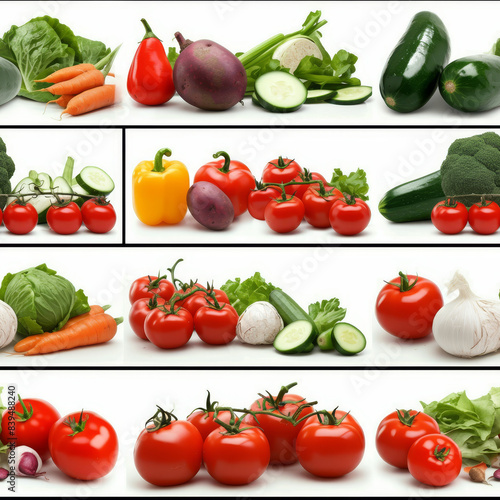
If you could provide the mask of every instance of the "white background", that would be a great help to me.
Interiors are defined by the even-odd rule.
[[[487,52],[498,37],[496,6],[494,2],[474,2],[474,9],[470,9],[470,2],[454,2],[452,10],[447,2],[374,2],[290,2],[285,9],[281,2],[147,2],[121,2],[118,18],[115,2],[73,2],[11,2],[0,22],[0,33],[4,33],[14,24],[20,26],[36,16],[47,15],[58,18],[78,35],[102,41],[113,48],[123,43],[114,66],[121,103],[109,109],[78,117],[65,116],[59,123],[60,108],[56,105],[43,116],[43,104],[16,99],[1,107],[0,122],[6,124],[91,124],[95,125],[120,124],[193,124],[208,125],[255,124],[259,125],[302,124],[395,124],[433,124],[437,125],[494,124],[498,122],[499,110],[466,116],[447,106],[438,92],[422,110],[408,114],[399,114],[386,107],[378,91],[379,80],[387,58],[417,12],[430,9],[442,19],[448,30],[451,42],[451,61],[466,56]],[[323,42],[330,55],[343,48],[355,53],[359,58],[355,75],[366,85],[373,86],[373,96],[365,104],[357,106],[338,106],[327,104],[307,105],[296,112],[282,116],[269,113],[255,106],[246,97],[244,107],[238,105],[225,112],[206,112],[190,106],[177,96],[162,107],[142,107],[129,97],[126,90],[126,80],[131,61],[144,32],[140,19],[146,18],[157,36],[162,39],[166,47],[177,45],[172,36],[178,31],[191,40],[210,39],[234,52],[245,51],[278,33],[290,33],[298,30],[311,10],[320,10],[328,23],[321,30]],[[464,20],[468,21],[464,32]]]
[[[373,370],[359,371],[340,370],[334,371],[216,371],[143,371],[140,377],[136,371],[56,371],[31,372],[6,370],[1,373],[0,386],[16,381],[22,397],[38,397],[50,401],[63,414],[84,408],[98,413],[112,423],[119,435],[121,452],[118,465],[110,475],[97,482],[84,483],[68,480],[52,466],[47,467],[50,482],[20,478],[17,491],[24,496],[78,496],[83,494],[105,496],[247,496],[328,496],[332,490],[338,496],[398,496],[411,498],[434,496],[498,496],[497,485],[490,487],[472,483],[464,472],[448,487],[436,488],[424,486],[413,479],[409,473],[392,468],[379,457],[375,448],[375,433],[380,420],[396,408],[421,410],[420,401],[427,403],[441,399],[450,393],[465,390],[471,399],[485,395],[496,382],[497,371],[421,371],[417,372]],[[242,487],[230,487],[219,485],[202,469],[190,483],[173,488],[160,488],[149,485],[136,472],[133,461],[134,444],[147,419],[153,415],[157,404],[175,413],[182,420],[195,408],[204,404],[207,388],[221,404],[247,408],[257,397],[257,393],[268,389],[274,396],[282,385],[298,382],[292,392],[313,401],[318,401],[317,409],[332,409],[337,406],[352,413],[365,431],[366,446],[364,459],[354,472],[340,479],[319,479],[305,472],[299,464],[270,468],[255,483]]]
[[[132,199],[131,181],[133,169],[142,160],[152,160],[159,149],[169,147],[173,153],[169,159],[179,160],[187,165],[192,183],[196,172],[203,164],[213,160],[212,154],[221,150],[227,151],[232,159],[242,161],[249,167],[256,178],[260,180],[265,164],[281,155],[293,158],[304,168],[321,173],[329,182],[335,168],[339,168],[346,174],[360,168],[365,169],[370,190],[368,203],[372,214],[371,222],[365,231],[354,237],[340,236],[332,228],[316,229],[304,221],[293,233],[279,234],[271,230],[265,222],[253,219],[247,211],[224,231],[212,231],[201,226],[188,212],[184,220],[177,225],[147,226],[140,222],[134,212],[132,203],[126,203],[127,224],[126,239],[128,243],[207,243],[211,244],[230,243],[311,243],[315,244],[338,243],[447,243],[499,243],[499,233],[486,236],[475,234],[468,225],[459,235],[446,235],[438,231],[430,221],[397,224],[389,222],[378,211],[378,203],[388,190],[400,184],[439,170],[451,143],[456,139],[483,133],[492,129],[416,129],[412,130],[374,129],[279,129],[215,129],[208,132],[202,129],[180,130],[151,130],[137,129],[127,130],[126,197]]]
[[[117,221],[113,230],[105,234],[92,233],[84,225],[73,235],[60,235],[54,232],[45,224],[37,226],[32,232],[25,235],[17,235],[10,233],[4,225],[0,225],[0,244],[55,243],[53,244],[80,243],[105,244],[122,242],[122,153],[121,130],[105,129],[77,129],[71,128],[62,130],[42,129],[0,129],[0,135],[6,143],[8,153],[14,161],[16,169],[14,175],[11,179],[12,189],[33,170],[49,174],[53,179],[62,175],[67,158],[70,155],[75,161],[73,178],[86,166],[97,166],[109,174],[115,183],[115,188],[109,197],[117,215]]]

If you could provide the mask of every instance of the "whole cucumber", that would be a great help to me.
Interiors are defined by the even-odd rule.
[[[490,110],[500,106],[500,57],[492,54],[481,54],[456,60],[447,65],[440,76],[439,88],[442,98],[452,107],[463,112],[476,112]]]
[[[410,181],[391,189],[387,192],[379,203],[379,212],[387,219],[392,222],[407,222],[423,220],[430,220],[433,207],[439,202],[446,198],[441,186],[441,178],[440,171],[437,171],[415,180]]]
[[[416,14],[410,23],[408,28],[389,57],[382,75],[380,83],[380,92],[387,106],[396,111],[403,113],[415,111],[425,105],[433,95],[438,85],[440,75],[449,58],[450,50],[449,36],[443,23],[437,15],[431,12],[424,11]]]

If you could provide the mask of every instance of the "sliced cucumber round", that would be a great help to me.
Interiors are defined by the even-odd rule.
[[[317,103],[323,102],[334,97],[338,92],[334,90],[318,89],[314,89],[312,90],[308,90],[307,93],[306,104]]]
[[[87,192],[92,195],[99,196],[105,196],[111,193],[115,189],[115,184],[109,175],[100,168],[91,166],[83,168],[76,178],[76,182]]]
[[[301,320],[291,323],[278,333],[273,344],[276,350],[282,353],[288,354],[304,352],[313,342],[314,334],[312,326],[308,321]]]
[[[354,355],[364,350],[366,346],[366,339],[362,332],[351,324],[343,322],[339,322],[333,327],[332,336],[333,345],[338,352],[344,355]]]
[[[328,330],[323,332],[318,336],[317,341],[318,347],[323,351],[330,351],[335,349],[333,342],[332,335],[332,329],[328,329]]]
[[[260,103],[255,92],[253,92],[252,95],[252,103],[257,106],[262,107],[260,104]]]
[[[327,102],[334,103],[332,104],[349,105],[360,104],[366,101],[372,94],[372,87],[368,86],[354,86],[352,87],[343,88],[338,90],[336,95]]]
[[[296,111],[305,103],[307,96],[307,90],[303,83],[296,77],[289,73],[281,71],[273,71],[259,76],[255,82],[255,91],[256,97],[261,106],[272,112],[283,113]]]

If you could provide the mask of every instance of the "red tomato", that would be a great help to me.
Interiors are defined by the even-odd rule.
[[[9,412],[4,412],[2,419],[0,441],[4,444],[15,442],[16,446],[27,446],[35,450],[40,456],[43,462],[50,458],[49,445],[49,433],[52,426],[60,417],[59,412],[49,403],[40,399],[27,399],[23,400],[19,395],[19,400],[15,405],[14,411],[19,413],[14,420],[9,422]]]
[[[330,221],[329,216],[332,204],[342,197],[342,193],[337,188],[327,188],[323,196],[320,191],[314,188],[308,188],[302,196],[302,201],[304,205],[305,213],[305,220],[311,225],[318,228],[325,228],[330,227]]]
[[[234,434],[228,433],[217,430],[212,431],[206,439],[203,446],[203,460],[208,473],[218,482],[229,485],[243,485],[248,484],[256,480],[265,472],[270,460],[270,450],[267,438],[259,428],[251,427]]]
[[[119,443],[117,435],[112,425],[96,413],[82,410],[68,415],[58,420],[51,429],[49,437],[50,454],[56,466],[69,477],[80,480],[94,480],[106,476],[115,466],[118,456]]]
[[[201,340],[208,344],[215,345],[227,344],[234,340],[236,333],[236,326],[238,322],[239,316],[235,309],[231,305],[226,303],[221,309],[216,309],[210,306],[206,305],[199,308],[194,317],[194,328]]]
[[[115,226],[117,217],[113,205],[102,199],[98,198],[96,199],[90,199],[83,204],[81,211],[84,225],[92,232],[101,234],[110,232],[113,228]]]
[[[193,295],[182,301],[182,306],[186,309],[192,314],[193,318],[200,307],[207,305],[207,299],[212,303],[214,302],[210,297],[203,293],[195,292]],[[223,303],[230,304],[230,301],[226,293],[221,290],[214,289],[215,296],[218,303]]]
[[[384,418],[379,424],[376,435],[376,447],[379,454],[384,461],[395,467],[407,469],[407,459],[410,448],[415,441],[423,436],[440,432],[437,422],[431,417],[422,412],[401,410],[397,410]]]
[[[7,206],[4,211],[3,216],[5,226],[11,233],[21,235],[30,233],[36,226],[38,222],[38,213],[32,204],[28,203],[24,203],[19,200],[16,200]]]
[[[457,202],[454,203],[450,200],[445,200],[435,205],[431,213],[431,219],[434,226],[440,231],[446,234],[458,234],[464,229],[467,224],[468,216],[468,211],[464,204]]]
[[[439,434],[430,434],[420,438],[414,442],[409,451],[408,456],[408,469],[412,476],[420,482],[432,486],[444,486],[449,484],[457,478],[461,471],[462,461],[462,455],[460,449],[452,439],[447,436]]]
[[[185,421],[179,421],[171,414],[158,407],[158,412],[146,423],[146,427],[140,434],[134,447],[134,460],[137,471],[145,481],[157,486],[171,486],[185,483],[192,479],[198,472],[201,466],[203,440],[198,430],[192,423]],[[154,425],[148,425],[150,421]]]
[[[282,184],[295,180],[299,173],[303,173],[302,167],[294,160],[284,159],[280,156],[279,158],[268,162],[264,169],[262,176],[262,183],[275,183]],[[292,194],[297,190],[297,186],[292,185],[284,187],[287,194]]]
[[[184,307],[184,304],[192,297],[200,297],[202,298],[206,297],[206,293],[203,292],[203,290],[207,290],[204,286],[198,283],[193,283],[192,280],[189,286],[185,285],[185,290],[178,290],[176,293],[187,295],[197,288],[201,288],[202,290],[196,291],[191,295],[185,299],[179,299],[175,302],[176,307]]]
[[[248,198],[248,211],[252,217],[258,220],[265,220],[265,209],[270,201],[280,197],[281,191],[280,189],[273,187],[268,187],[263,189],[251,191]]]
[[[433,282],[420,276],[406,275],[400,272],[400,276],[385,285],[378,295],[376,303],[376,316],[379,323],[387,332],[397,337],[405,339],[415,339],[425,337],[431,333],[433,320],[437,312],[444,304],[440,290]]]
[[[146,336],[153,344],[160,348],[167,349],[179,348],[187,343],[190,339],[194,330],[194,325],[192,316],[185,308],[176,308],[174,312],[166,312],[160,309],[153,309],[147,316],[144,324],[144,328]]]
[[[331,206],[329,217],[331,227],[338,233],[342,235],[349,236],[355,235],[361,233],[369,224],[371,217],[371,212],[368,206],[363,200],[356,198],[354,203],[349,202],[345,199],[340,199]]]
[[[469,223],[472,229],[477,233],[486,235],[495,233],[500,226],[500,208],[497,203],[490,201],[486,201],[484,205],[480,202],[472,205],[469,210]]]
[[[299,182],[318,180],[323,182],[324,187],[328,189],[327,182],[325,178],[320,174],[316,172],[310,172],[305,168],[303,173],[299,173],[293,180]],[[296,189],[292,190],[292,191],[298,198],[302,199],[307,190],[311,188],[319,190],[320,186],[318,183],[290,186]]]
[[[129,300],[131,304],[142,298],[153,298],[156,293],[158,295],[166,301],[170,300],[175,291],[174,285],[169,281],[165,279],[160,279],[156,276],[145,276],[135,280],[130,287],[129,296]]]
[[[365,447],[365,440],[363,430],[357,421],[351,416],[342,411],[333,411],[326,420],[324,415],[321,424],[316,417],[309,417],[298,435],[296,445],[296,450],[299,462],[311,474],[321,477],[340,477],[353,471],[359,464],[363,458]]]
[[[158,296],[156,299],[143,298],[134,302],[129,313],[129,322],[133,332],[140,338],[144,340],[148,340],[144,329],[145,320],[148,314],[159,305],[165,304],[165,300]]]
[[[71,201],[69,204],[61,206],[53,205],[47,210],[47,222],[50,228],[55,232],[59,234],[67,235],[76,233],[80,229],[82,222],[82,214],[77,204]]]
[[[187,421],[193,424],[198,429],[204,441],[210,433],[215,430],[221,428],[220,424],[214,421],[214,416],[218,403],[217,401],[211,402],[209,390],[205,408],[197,408],[187,417]],[[217,414],[217,419],[229,425],[232,416],[230,411],[222,411]]]
[[[262,429],[269,442],[271,456],[270,463],[275,464],[291,464],[297,462],[297,455],[295,449],[295,445],[297,437],[305,422],[301,422],[294,427],[293,423],[272,415],[280,414],[286,416],[293,416],[300,406],[307,403],[301,396],[287,393],[288,390],[297,384],[289,384],[291,385],[282,387],[280,392],[276,398],[260,398],[253,403],[250,409],[254,411],[270,410],[268,414],[257,414],[258,423],[252,415],[246,415],[243,420],[243,425],[257,426]],[[304,407],[298,415],[297,420],[313,412],[313,408],[309,407]]]
[[[305,210],[302,201],[298,198],[294,196],[286,197],[286,200],[281,199],[275,200],[271,200],[268,204],[265,210],[265,221],[271,229],[279,233],[288,233],[298,228],[304,217]]]
[[[255,189],[255,180],[249,168],[244,164],[238,161],[232,161],[227,153],[223,152],[219,152],[213,155],[215,159],[221,155],[225,158],[208,163],[198,169],[194,178],[194,183],[202,181],[210,182],[220,188],[229,198],[233,204],[235,217],[245,213],[248,207],[248,198],[251,191]]]

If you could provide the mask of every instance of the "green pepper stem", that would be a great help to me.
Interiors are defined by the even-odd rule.
[[[231,162],[230,157],[228,153],[223,151],[220,151],[214,154],[213,153],[213,158],[218,158],[222,156],[224,159],[224,165],[218,170],[223,173],[228,173],[230,169],[230,166]]]
[[[146,32],[143,38],[143,40],[145,40],[151,38],[155,38],[159,40],[159,39],[153,32],[150,26],[147,21],[143,18],[142,17],[141,21],[145,28]]]
[[[154,163],[154,168],[151,170],[154,172],[163,172],[166,170],[163,166],[163,156],[171,157],[172,151],[168,148],[163,148],[158,151],[155,156]]]

